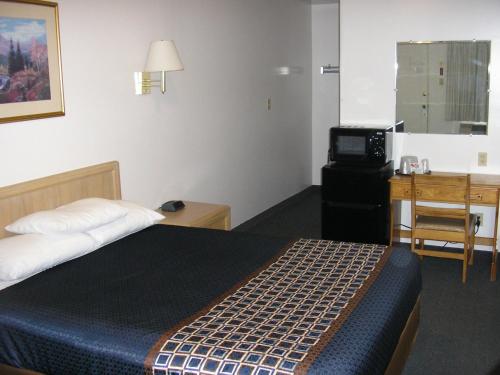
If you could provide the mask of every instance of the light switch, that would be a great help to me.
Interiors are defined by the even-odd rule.
[[[483,166],[483,167],[487,166],[487,153],[485,152],[478,152],[478,166]]]
[[[267,108],[269,112],[271,109],[271,98],[268,98],[267,101]]]

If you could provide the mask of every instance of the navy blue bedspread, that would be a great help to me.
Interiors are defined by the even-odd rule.
[[[26,368],[49,374],[144,374],[144,362],[149,350],[163,333],[185,318],[194,314],[264,264],[287,244],[288,240],[258,236],[250,234],[156,225],[118,241],[81,258],[63,264],[41,273],[0,292],[0,363]],[[383,271],[355,310],[309,369],[309,374],[378,374],[384,372],[406,321],[422,288],[418,262],[407,249],[395,248]]]

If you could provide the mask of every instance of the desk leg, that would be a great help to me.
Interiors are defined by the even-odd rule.
[[[490,275],[490,280],[492,281],[496,281],[497,263],[497,233],[498,227],[499,205],[499,200],[500,188],[498,191],[497,189],[496,205],[495,218],[494,233],[493,240],[492,259]]]
[[[496,263],[497,255],[496,247],[493,251],[491,269],[491,273],[490,280],[492,281],[496,281],[496,277],[497,265]]]
[[[395,223],[401,223],[401,201],[396,199],[392,199],[394,200],[390,200],[390,243],[392,246],[393,242],[401,242],[401,238],[406,236],[401,236],[401,231],[399,227],[395,227]]]
[[[392,246],[393,242],[394,223],[394,206],[393,201],[394,200],[390,199],[390,224],[389,228],[390,232],[390,238],[389,245]]]

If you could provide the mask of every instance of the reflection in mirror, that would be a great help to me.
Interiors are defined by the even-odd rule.
[[[488,104],[490,45],[490,41],[442,41],[438,42],[397,42],[397,70],[396,121],[404,121],[404,131],[412,133],[459,134],[487,134],[488,116]]]

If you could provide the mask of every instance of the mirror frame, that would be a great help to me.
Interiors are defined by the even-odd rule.
[[[469,40],[426,40],[416,41],[412,40],[406,41],[396,41],[395,48],[395,80],[394,82],[395,86],[394,90],[395,94],[395,108],[396,122],[399,126],[396,127],[396,132],[400,132],[410,134],[430,134],[453,135],[465,135],[469,136],[476,135],[488,135],[490,122],[490,109],[489,102],[490,104],[491,82],[491,40],[486,40],[473,39]],[[487,117],[486,126],[486,132],[483,134],[475,134],[472,132],[467,134],[455,133],[443,133],[421,132],[423,133],[409,132],[404,130],[404,119],[397,119],[397,106],[398,84],[397,86],[399,69],[398,62],[398,44],[411,44],[415,45],[430,44],[442,44],[451,42],[484,42],[488,43],[489,53],[487,67],[487,86],[486,91],[487,95],[486,100],[486,113]]]

